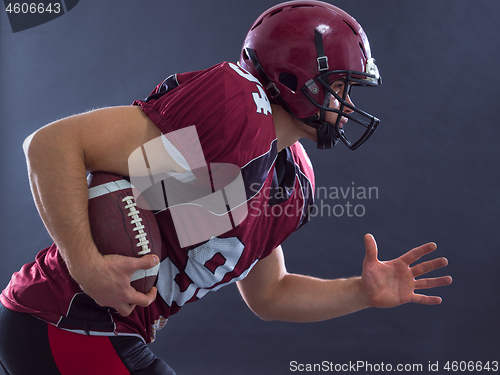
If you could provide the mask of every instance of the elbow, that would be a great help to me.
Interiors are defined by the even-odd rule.
[[[29,153],[31,146],[32,142],[33,144],[33,139],[35,135],[38,131],[35,131],[27,137],[24,141],[22,145],[23,150],[26,158],[28,159],[29,155],[30,155]]]
[[[268,302],[266,303],[262,303],[257,305],[255,304],[252,305],[248,304],[248,306],[253,313],[263,321],[267,321],[266,322],[279,320],[273,312],[272,306],[272,302]]]
[[[264,315],[260,314],[261,315],[257,315],[261,320],[267,322],[276,321],[278,320],[274,318],[269,315],[268,317],[268,315]]]
[[[44,149],[46,150],[49,145],[41,139],[43,135],[41,137],[40,131],[42,130],[39,129],[27,137],[24,141],[22,145],[25,157],[28,170],[31,175],[31,173],[33,168],[36,166],[37,162],[41,160],[43,156]]]
[[[33,166],[36,164],[51,162],[55,159],[64,159],[63,153],[70,150],[74,151],[78,149],[75,140],[76,136],[68,137],[67,131],[64,131],[64,127],[59,124],[64,125],[62,119],[60,121],[47,125],[37,130],[28,136],[24,141],[22,145],[28,167]]]
[[[28,136],[23,142],[22,146],[25,156],[27,160],[32,159],[39,157],[41,153],[53,147],[51,141],[54,141],[56,139],[56,135],[54,134],[53,130],[49,124],[38,129]]]
[[[46,159],[48,154],[54,151],[54,146],[53,142],[55,137],[50,131],[50,130],[44,127],[34,132],[25,139],[22,145],[28,169],[30,172],[30,174],[34,167],[35,169],[41,164],[48,164]]]

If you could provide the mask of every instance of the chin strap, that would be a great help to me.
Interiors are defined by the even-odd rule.
[[[329,123],[322,119],[323,116],[315,115],[305,119],[301,119],[305,124],[314,128],[317,130],[317,148],[323,150],[333,148],[337,144],[340,139],[336,134],[333,126]]]
[[[335,133],[333,125],[326,121],[326,111],[321,108],[319,116],[315,115],[318,126],[311,125],[309,122],[303,121],[310,126],[316,127],[317,131],[317,145],[318,149],[329,149],[334,147],[339,142],[339,138]],[[317,53],[318,70],[320,74],[329,70],[328,58],[325,54],[322,35],[319,31],[315,29],[315,41]],[[325,96],[323,104],[324,107],[329,107],[330,101],[330,95],[325,92]],[[328,78],[319,78],[325,83],[323,84],[328,85]]]

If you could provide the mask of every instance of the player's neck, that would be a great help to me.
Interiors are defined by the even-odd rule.
[[[290,146],[298,140],[304,136],[301,126],[298,124],[300,121],[287,112],[279,105],[271,104],[272,108],[272,113],[276,134],[278,151]]]

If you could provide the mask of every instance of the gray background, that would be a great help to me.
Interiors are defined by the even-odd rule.
[[[364,254],[363,234],[372,232],[378,241],[380,259],[390,259],[429,240],[438,243],[437,255],[449,258],[449,269],[432,274],[452,274],[455,283],[436,291],[445,301],[438,307],[409,305],[387,310],[371,309],[324,323],[298,324],[259,321],[245,306],[233,285],[183,308],[180,314],[172,317],[151,348],[180,374],[288,374],[290,360],[301,363],[365,361],[375,364],[439,363],[441,370],[446,361],[500,361],[499,297],[498,264],[500,259],[498,174],[500,129],[498,119],[500,2],[496,0],[439,0],[433,1],[369,0],[337,0],[335,4],[352,14],[365,28],[385,83],[381,88],[359,90],[352,95],[354,103],[383,119],[380,127],[369,142],[353,153],[342,145],[331,151],[318,151],[310,141],[303,142],[315,166],[318,187],[378,187],[378,199],[323,199],[323,205],[363,204],[366,213],[361,217],[319,215],[284,244],[288,270],[327,278],[359,275]],[[0,120],[2,260],[0,264],[0,285],[6,285],[11,275],[50,242],[31,199],[21,145],[25,137],[42,125],[65,116],[103,106],[128,104],[147,95],[158,82],[171,73],[202,69],[224,60],[236,61],[247,29],[261,12],[278,2],[271,0],[227,0],[111,1],[83,0],[66,15],[41,26],[13,34],[2,6],[0,21]]]

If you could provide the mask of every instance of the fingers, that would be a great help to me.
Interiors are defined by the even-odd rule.
[[[448,261],[447,259],[443,257],[443,258],[434,259],[429,261],[423,262],[419,264],[412,267],[411,266],[412,273],[414,277],[417,277],[437,269],[442,268],[448,265]]]
[[[416,303],[430,305],[437,305],[441,303],[442,301],[441,297],[435,296],[427,296],[418,294],[414,294],[412,299],[411,302]]]
[[[158,256],[154,255],[147,255],[140,258],[133,258],[131,257],[128,259],[133,260],[133,266],[134,268],[132,269],[134,272],[138,270],[150,269],[158,264],[160,260]]]
[[[107,259],[111,265],[110,267],[116,269],[120,269],[119,273],[122,274],[124,273],[130,276],[135,272],[139,270],[146,270],[151,268],[155,266],[159,263],[160,259],[157,255],[146,255],[142,257],[138,258],[120,255],[111,254],[113,255],[104,255],[103,258]]]
[[[423,256],[432,252],[436,250],[437,246],[435,243],[431,242],[426,244],[425,244],[411,250],[406,253],[399,258],[400,259],[404,262],[409,265],[413,263],[419,259]]]
[[[146,307],[150,305],[156,298],[157,294],[157,287],[152,287],[150,291],[146,294],[137,291],[131,287],[131,294],[128,298],[128,301],[131,307],[132,305],[131,311],[136,306]],[[133,272],[140,270],[148,269],[152,268],[158,264],[160,260],[158,256],[154,255],[149,255],[139,258],[128,258],[133,261],[130,266],[130,271]]]
[[[156,299],[157,293],[157,289],[154,287],[146,294],[139,292],[130,285],[130,278],[137,270],[146,270],[155,267],[160,261],[159,257],[155,255],[147,255],[140,258],[136,258],[117,255],[107,255],[107,257],[113,265],[111,274],[114,281],[111,288],[107,293],[105,305],[113,307],[120,315],[125,316],[130,315],[136,306],[147,307]],[[120,284],[120,288],[115,286]]]
[[[147,307],[148,306],[156,299],[157,293],[157,289],[156,287],[152,287],[150,291],[146,294],[145,294],[138,292],[136,303],[136,305],[143,307]]]
[[[378,260],[377,257],[378,250],[377,249],[377,245],[373,235],[367,233],[364,237],[364,242],[366,251],[365,260],[366,261],[371,262],[375,262]]]
[[[136,306],[147,307],[156,299],[157,293],[157,287],[152,287],[150,291],[146,294],[139,292],[134,289],[133,295],[129,299],[129,303],[125,303],[115,308],[119,314],[126,317],[132,313]]]
[[[442,276],[442,277],[422,279],[416,281],[413,289],[428,289],[436,287],[448,285],[452,283],[452,278],[449,276]],[[442,301],[441,297],[435,296],[428,296],[420,294],[414,294],[410,302],[429,305],[436,305],[441,303]]]
[[[452,278],[449,276],[440,276],[442,277],[432,278],[420,279],[415,281],[414,289],[428,289],[436,287],[444,286],[449,285],[452,283]]]

